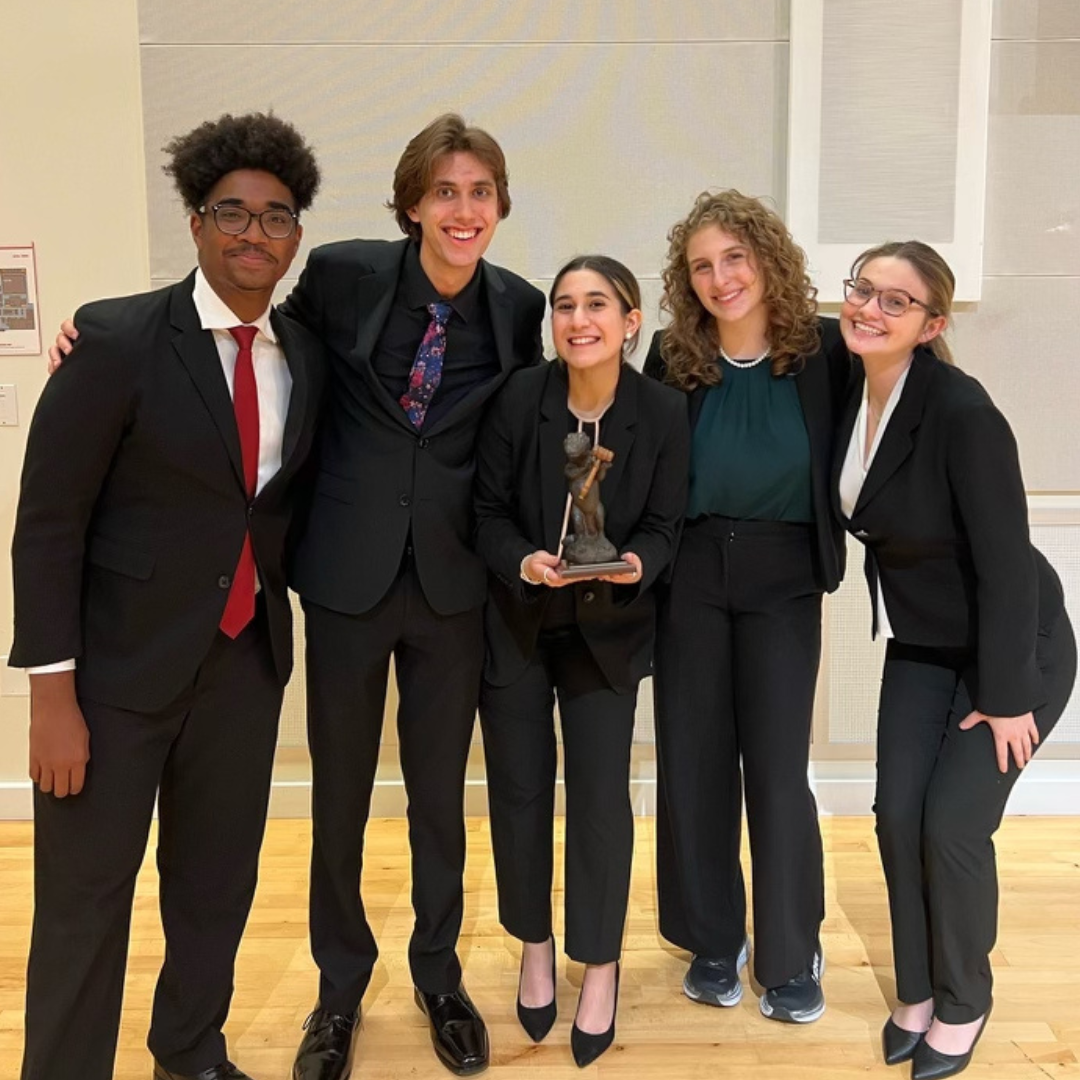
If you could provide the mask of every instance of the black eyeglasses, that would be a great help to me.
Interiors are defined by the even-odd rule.
[[[203,214],[211,211],[217,228],[223,233],[229,235],[241,235],[248,229],[253,218],[257,219],[264,235],[271,239],[286,239],[294,233],[299,215],[286,208],[271,208],[258,213],[253,213],[242,206],[230,203],[220,203],[208,208],[203,206],[198,209],[198,213]]]
[[[880,310],[885,316],[896,317],[904,316],[912,305],[916,305],[924,309],[930,316],[935,317],[939,314],[925,303],[913,297],[905,291],[898,289],[876,289],[868,281],[845,279],[843,283],[845,300],[857,307],[863,307],[876,296]]]

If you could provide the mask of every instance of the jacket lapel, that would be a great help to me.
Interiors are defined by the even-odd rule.
[[[272,310],[271,322],[278,337],[292,380],[292,384],[283,435],[281,455],[281,469],[278,475],[284,472],[297,446],[301,432],[305,423],[308,409],[308,399],[311,389],[307,364],[306,343],[302,342],[292,324]]]
[[[616,496],[634,440],[634,427],[636,423],[638,408],[638,384],[624,364],[617,386],[615,399],[607,413],[599,422],[599,443],[613,452],[614,458],[601,486],[601,498],[610,518],[612,509],[616,504]]]
[[[194,279],[193,274],[175,287],[170,304],[170,321],[176,333],[172,340],[172,344],[187,371],[220,433],[239,483],[245,485],[239,438],[233,405],[212,333],[202,329],[192,298]]]
[[[409,431],[415,432],[400,404],[390,396],[376,375],[372,362],[375,346],[389,316],[399,283],[401,264],[410,241],[400,241],[398,256],[392,264],[360,279],[356,288],[356,301],[358,317],[357,337],[349,359],[368,384],[375,399],[381,402],[389,414]]]
[[[564,468],[566,461],[563,444],[567,431],[567,384],[565,374],[556,363],[551,361],[541,398],[538,447],[543,533],[546,549],[554,554],[558,547],[568,492]]]
[[[839,490],[840,480],[847,451],[862,401],[864,381],[864,371],[860,360],[856,357],[853,363],[853,372],[843,414],[838,427],[831,471],[831,481],[829,487],[830,502],[834,514],[840,522],[844,520],[841,508]]]
[[[497,268],[485,262],[481,262],[482,281],[486,294],[498,359],[504,374],[517,366],[514,354],[514,312],[506,289]]]
[[[881,489],[909,455],[914,445],[913,434],[921,422],[926,395],[933,367],[917,350],[898,403],[889,421],[863,486],[853,515],[853,519]]]

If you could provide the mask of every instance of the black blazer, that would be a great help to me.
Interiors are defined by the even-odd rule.
[[[541,292],[516,275],[487,263],[480,264],[502,374],[475,390],[419,434],[377,377],[370,360],[394,300],[409,239],[395,242],[355,240],[316,247],[283,310],[313,331],[328,346],[332,377],[320,441],[319,466],[309,518],[300,540],[291,582],[304,598],[340,612],[358,614],[372,609],[395,581],[410,530],[417,573],[428,602],[439,614],[452,614],[479,606],[485,597],[486,571],[472,548],[472,488],[476,431],[485,403],[512,370],[542,359],[540,330],[545,302]]]
[[[567,377],[560,363],[549,363],[514,375],[493,403],[479,437],[476,488],[477,549],[492,574],[485,615],[487,654],[485,677],[496,685],[507,685],[520,675],[533,652],[552,589],[526,584],[519,575],[523,557],[539,549],[555,552],[558,548],[567,495],[563,442],[568,430]],[[630,551],[641,557],[643,572],[641,582],[625,586],[594,580],[567,586],[574,590],[577,623],[597,663],[613,688],[622,692],[633,688],[650,671],[654,623],[653,583],[672,559],[686,500],[689,463],[689,436],[683,396],[623,365],[614,402],[600,423],[600,443],[614,452],[614,460],[602,484],[601,495],[606,512],[605,533],[621,552]]]
[[[822,343],[816,353],[806,358],[803,370],[794,376],[810,443],[812,500],[814,515],[814,555],[815,581],[824,592],[833,592],[838,586],[845,570],[846,550],[843,529],[833,514],[829,491],[829,485],[836,430],[842,411],[851,375],[851,359],[840,335],[836,319],[821,318],[819,322]],[[667,366],[662,356],[663,330],[654,333],[644,368],[645,375],[664,381]],[[695,428],[708,387],[699,386],[688,394],[691,431]]]
[[[321,346],[300,326],[276,312],[271,315],[293,379],[279,471],[248,506],[233,406],[212,334],[201,329],[192,298],[193,274],[179,284],[153,292],[86,305],[75,316],[81,333],[74,354],[47,382],[30,427],[14,537],[15,639],[10,658],[14,666],[36,666],[76,657],[78,693],[103,703],[145,713],[165,707],[193,678],[216,634],[245,536],[249,526],[268,619],[277,678],[284,685],[292,666],[291,610],[286,591],[286,542],[301,465],[311,449],[324,381]]]
[[[1015,440],[1007,422],[978,381],[936,358],[928,348],[918,347],[900,398],[886,429],[847,528],[866,545],[865,571],[873,600],[879,576],[895,639],[906,644],[970,649],[976,658],[978,682],[974,705],[988,715],[1018,716],[1042,704],[1042,680],[1035,659],[1037,634],[1051,625],[1063,609],[1062,589],[1053,570],[1030,543],[1026,500]],[[849,403],[839,436],[832,490],[838,517],[840,471],[862,399],[865,372],[857,361]]]

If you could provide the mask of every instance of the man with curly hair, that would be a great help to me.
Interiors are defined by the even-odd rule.
[[[188,210],[199,267],[176,286],[81,308],[77,350],[44,389],[30,430],[13,546],[16,632],[10,663],[31,669],[30,774],[35,783],[35,916],[28,970],[23,1080],[109,1080],[113,1073],[134,889],[157,799],[160,826],[157,853],[166,955],[157,984],[148,1039],[156,1080],[244,1080],[228,1059],[223,1031],[232,993],[234,961],[255,888],[282,694],[292,666],[291,612],[285,586],[285,549],[302,467],[311,447],[324,377],[321,345],[305,330],[270,307],[273,288],[292,263],[302,233],[298,215],[309,206],[320,182],[315,156],[293,127],[271,115],[251,114],[206,123],[167,145],[169,172]]]

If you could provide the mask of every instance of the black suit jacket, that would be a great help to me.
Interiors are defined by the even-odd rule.
[[[479,437],[476,493],[477,549],[492,573],[485,619],[488,650],[485,678],[497,685],[507,685],[519,675],[533,653],[551,589],[527,584],[520,578],[520,562],[534,550],[558,551],[567,493],[563,444],[568,428],[566,373],[559,363],[551,363],[514,375],[492,405]],[[639,584],[619,585],[594,580],[573,584],[578,625],[601,670],[615,690],[628,691],[650,670],[654,622],[654,602],[650,587],[672,559],[686,500],[689,465],[689,438],[684,397],[623,365],[614,402],[600,424],[600,443],[614,452],[614,460],[600,488],[606,514],[605,533],[620,552],[631,551],[640,557],[644,573]]]
[[[320,444],[319,467],[310,514],[298,548],[292,583],[304,598],[340,612],[359,614],[373,608],[395,580],[410,529],[417,573],[428,602],[440,614],[452,614],[480,606],[485,596],[485,571],[471,544],[473,519],[471,499],[476,431],[486,402],[511,371],[542,359],[540,328],[544,311],[543,294],[516,275],[487,263],[480,263],[501,373],[467,396],[419,434],[376,376],[371,356],[395,298],[408,240],[393,242],[354,240],[319,247],[312,252],[298,284],[282,309],[316,333],[329,348],[332,380]]]
[[[846,552],[843,529],[833,514],[829,487],[836,432],[851,376],[851,359],[840,335],[836,319],[821,318],[819,322],[822,343],[816,353],[806,358],[803,370],[794,376],[810,443],[812,503],[814,512],[815,560],[815,578],[822,591],[833,592],[838,586],[845,570]],[[662,356],[663,330],[654,333],[644,368],[644,373],[663,382],[666,374],[666,365]],[[691,430],[695,428],[708,387],[699,386],[688,394]]]
[[[976,658],[978,682],[974,703],[984,714],[1005,716],[1021,715],[1042,703],[1042,679],[1036,664],[1036,641],[1040,628],[1048,628],[1063,609],[1062,589],[1050,565],[1030,544],[1026,497],[1013,433],[981,385],[974,379],[919,346],[899,400],[881,440],[847,529],[866,545],[866,575],[873,599],[879,577],[895,639],[908,644],[969,649]],[[838,517],[840,471],[862,399],[864,372],[857,362],[849,403],[839,436],[832,488]]]
[[[78,694],[109,705],[146,713],[166,706],[192,679],[215,637],[245,536],[249,526],[266,609],[277,677],[284,685],[292,665],[291,611],[286,592],[286,543],[300,468],[311,449],[324,379],[321,346],[302,328],[276,312],[271,316],[293,380],[283,440],[282,467],[248,506],[233,405],[212,334],[201,329],[192,298],[193,274],[179,284],[153,292],[86,305],[75,316],[81,333],[75,352],[46,385],[30,428],[14,537],[15,637],[10,660],[14,666],[36,666],[76,657]]]

